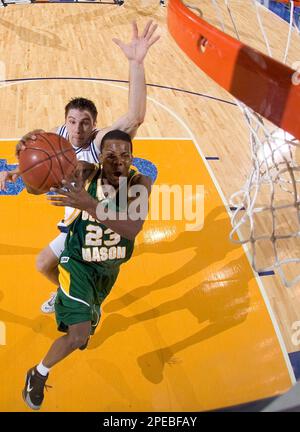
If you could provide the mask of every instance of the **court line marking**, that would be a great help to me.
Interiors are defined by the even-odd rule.
[[[246,244],[242,244],[246,256],[249,262],[249,264],[255,278],[271,320],[283,355],[292,384],[296,384],[296,379],[288,353],[277,321],[264,287],[262,280],[254,271],[251,265],[251,259],[250,252]],[[222,200],[229,217],[231,216],[228,202],[217,180],[213,171],[205,157],[197,141],[195,136],[185,121],[181,119],[177,113],[167,106],[158,101],[152,97],[147,96],[147,100],[152,102],[166,111],[185,129],[193,142],[209,174]],[[128,88],[120,85],[104,81],[96,81],[92,79],[81,78],[80,81],[95,82],[107,85],[111,87],[117,88],[128,92]],[[15,82],[11,82],[6,86],[11,86],[23,83],[31,83],[45,80],[45,78],[41,79],[37,78],[31,81],[27,80],[19,80]],[[240,239],[242,239],[241,233],[238,229],[237,233]],[[0,90],[7,87],[0,86]]]
[[[55,80],[83,80],[83,81],[87,80],[91,82],[95,82],[97,83],[101,82],[106,83],[104,82],[113,83],[119,83],[129,84],[129,80],[122,80],[107,78],[95,78],[89,77],[91,78],[79,77],[61,77],[51,77],[29,78],[9,79],[0,81],[0,86],[4,87],[9,86],[10,83],[23,82],[29,81],[34,82],[32,81]],[[146,86],[156,88],[189,94],[195,96],[199,96],[205,99],[213,100],[219,102],[238,107],[234,101],[230,100],[226,100],[218,97],[203,93],[195,92],[188,90],[180,88],[150,83],[146,83]]]
[[[5,346],[6,344],[6,324],[2,321],[0,321],[0,346]]]
[[[167,140],[174,140],[181,141],[179,140],[186,141],[190,141],[190,137],[149,137],[143,137],[137,136],[139,137],[135,137],[133,140]]]
[[[16,141],[20,140],[20,137],[16,138],[0,138],[0,142],[5,141]]]

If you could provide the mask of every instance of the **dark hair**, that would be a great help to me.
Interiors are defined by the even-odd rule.
[[[120,130],[115,129],[117,130],[112,130],[105,134],[102,139],[101,142],[100,147],[100,151],[102,154],[102,149],[104,144],[106,140],[114,139],[118,140],[122,140],[126,142],[130,143],[130,151],[132,152],[133,149],[132,142],[130,135]]]
[[[80,97],[75,98],[71,99],[65,107],[65,116],[66,118],[70,109],[77,109],[82,111],[85,110],[89,111],[92,116],[93,120],[96,121],[98,113],[95,104],[90,100]]]

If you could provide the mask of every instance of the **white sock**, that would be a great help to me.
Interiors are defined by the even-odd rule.
[[[50,368],[45,367],[42,362],[42,360],[39,365],[37,367],[37,371],[43,376],[47,376],[50,370]]]

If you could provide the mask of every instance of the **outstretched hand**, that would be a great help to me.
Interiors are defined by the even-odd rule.
[[[149,49],[160,37],[160,35],[154,35],[157,28],[157,24],[153,25],[151,19],[147,24],[141,36],[138,35],[138,29],[137,25],[135,21],[132,22],[132,29],[133,33],[131,43],[127,44],[120,40],[115,38],[113,40],[121,49],[129,61],[135,61],[139,63],[142,63]]]
[[[26,147],[26,142],[29,141],[35,141],[37,138],[37,134],[44,133],[45,131],[41,129],[36,129],[36,130],[28,132],[27,134],[23,136],[17,144],[15,153],[17,158],[19,158],[20,151],[24,150]]]
[[[0,191],[7,191],[6,182],[16,182],[19,177],[19,173],[15,170],[13,171],[4,171],[0,172]]]
[[[48,199],[52,205],[57,206],[67,206],[81,210],[85,210],[88,211],[96,207],[98,202],[81,186],[83,185],[78,186],[73,182],[62,180],[63,188],[51,188],[50,191],[56,193],[56,195],[49,195]]]

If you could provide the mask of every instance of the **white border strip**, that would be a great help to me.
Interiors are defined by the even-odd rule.
[[[20,136],[19,138],[0,138],[0,143],[4,141],[19,141],[20,140]]]

